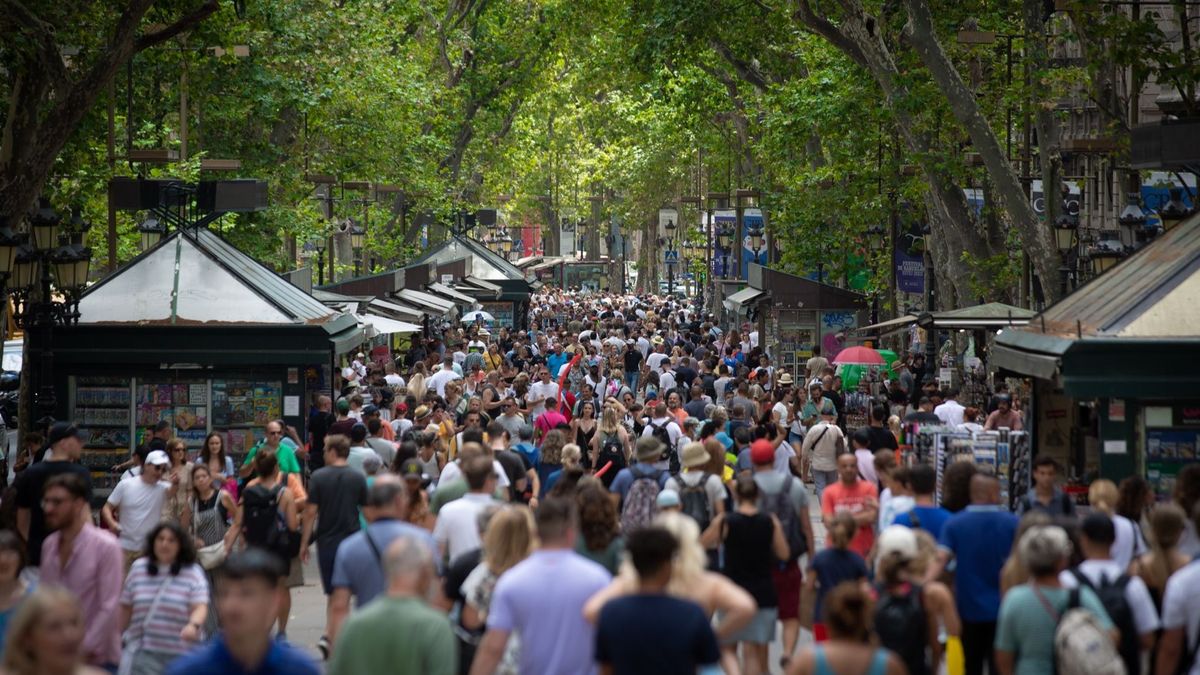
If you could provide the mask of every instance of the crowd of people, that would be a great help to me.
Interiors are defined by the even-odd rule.
[[[1038,458],[1033,487],[1015,514],[1002,505],[998,478],[966,461],[945,467],[906,464],[897,449],[913,424],[1020,429],[1020,405],[999,391],[984,411],[967,409],[932,382],[921,359],[906,360],[877,393],[843,393],[836,368],[818,353],[795,372],[776,367],[751,326],[726,328],[678,299],[554,291],[534,298],[527,331],[471,325],[453,328],[379,363],[359,354],[341,371],[336,395],[316,399],[302,432],[278,420],[265,425],[263,440],[236,463],[214,432],[194,456],[166,423],[153,429],[96,515],[78,428],[55,423],[6,496],[13,528],[0,531],[0,619],[4,673],[319,673],[317,662],[287,639],[292,596],[313,556],[326,602],[324,635],[316,646],[329,673],[828,673],[1022,675],[1093,671],[1199,675],[1200,567],[1190,562],[1199,551],[1200,464],[1182,469],[1173,502],[1158,504],[1143,479],[1092,482],[1086,510],[1060,489],[1056,462]],[[849,400],[869,411],[867,427],[844,426]]]

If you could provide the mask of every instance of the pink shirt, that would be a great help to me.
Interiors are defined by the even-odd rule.
[[[855,515],[867,509],[873,501],[877,508],[877,490],[874,484],[859,479],[852,487],[848,487],[840,480],[825,487],[822,496],[822,515],[833,515],[845,512]],[[848,548],[866,558],[874,543],[874,526],[869,524],[860,524],[855,535]]]
[[[88,663],[96,666],[117,664],[121,658],[120,630],[117,619],[117,612],[124,579],[124,566],[122,549],[115,536],[86,522],[74,541],[70,557],[64,567],[61,563],[59,548],[62,536],[61,532],[54,532],[43,542],[39,584],[58,584],[71,591],[79,600],[86,622],[83,650]]]
[[[543,436],[551,430],[555,428],[560,424],[564,424],[568,423],[566,418],[556,410],[548,410],[538,417],[535,423],[536,429],[540,430]]]

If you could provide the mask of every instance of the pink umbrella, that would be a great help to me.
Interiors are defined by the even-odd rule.
[[[843,349],[838,353],[833,362],[837,364],[874,365],[886,365],[885,359],[875,349],[859,346]]]

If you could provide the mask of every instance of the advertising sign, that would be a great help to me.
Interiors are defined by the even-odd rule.
[[[733,233],[736,227],[736,211],[731,208],[713,211],[714,228],[713,243],[713,275],[719,278],[724,278],[732,274],[734,263],[732,251],[721,248],[718,233],[724,230]]]
[[[757,208],[748,208],[743,210],[743,235],[741,257],[740,279],[747,279],[750,264],[766,265],[769,259],[770,243],[766,231],[765,219],[762,210]],[[762,234],[760,245],[757,253],[753,247],[750,232],[759,230]]]

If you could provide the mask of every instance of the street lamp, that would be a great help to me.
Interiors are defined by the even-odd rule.
[[[327,236],[322,232],[319,237],[315,240],[313,244],[318,256],[318,285],[324,285],[324,255],[327,245]]]
[[[12,260],[13,293],[15,297],[13,319],[30,337],[30,351],[38,366],[36,373],[35,406],[39,414],[38,423],[48,430],[53,421],[57,406],[53,381],[53,351],[51,347],[54,326],[76,324],[80,316],[78,309],[80,295],[86,286],[92,253],[91,249],[81,244],[68,243],[57,245],[62,219],[44,197],[29,222],[32,242],[16,248],[14,239],[0,230],[0,265]],[[81,218],[72,218],[72,224],[81,241],[91,225]]]
[[[1169,231],[1193,213],[1182,200],[1183,190],[1178,187],[1173,187],[1169,189],[1169,201],[1159,212],[1160,220],[1164,231]]]
[[[18,252],[24,240],[22,236],[11,229],[6,218],[1,218],[0,223],[0,290],[13,272]]]
[[[363,273],[363,250],[365,242],[366,231],[364,227],[353,219],[350,219],[350,225],[349,230],[351,245],[355,258],[355,265],[356,275]]]
[[[884,226],[880,224],[872,224],[867,229],[867,243],[870,250],[874,252],[880,252],[886,249],[886,230]]]
[[[149,250],[155,246],[161,239],[165,233],[166,229],[165,223],[161,222],[152,212],[147,218],[140,223],[138,228],[141,238],[141,246],[143,251]]]
[[[1075,237],[1078,227],[1078,217],[1073,217],[1064,213],[1057,218],[1054,227],[1055,231],[1056,245],[1059,252],[1065,259],[1068,255],[1075,245]]]
[[[1147,221],[1146,215],[1139,203],[1139,196],[1135,191],[1127,194],[1127,203],[1120,215],[1118,221],[1121,227],[1121,238],[1123,245],[1127,248],[1132,248],[1143,241],[1147,237],[1145,225]]]

